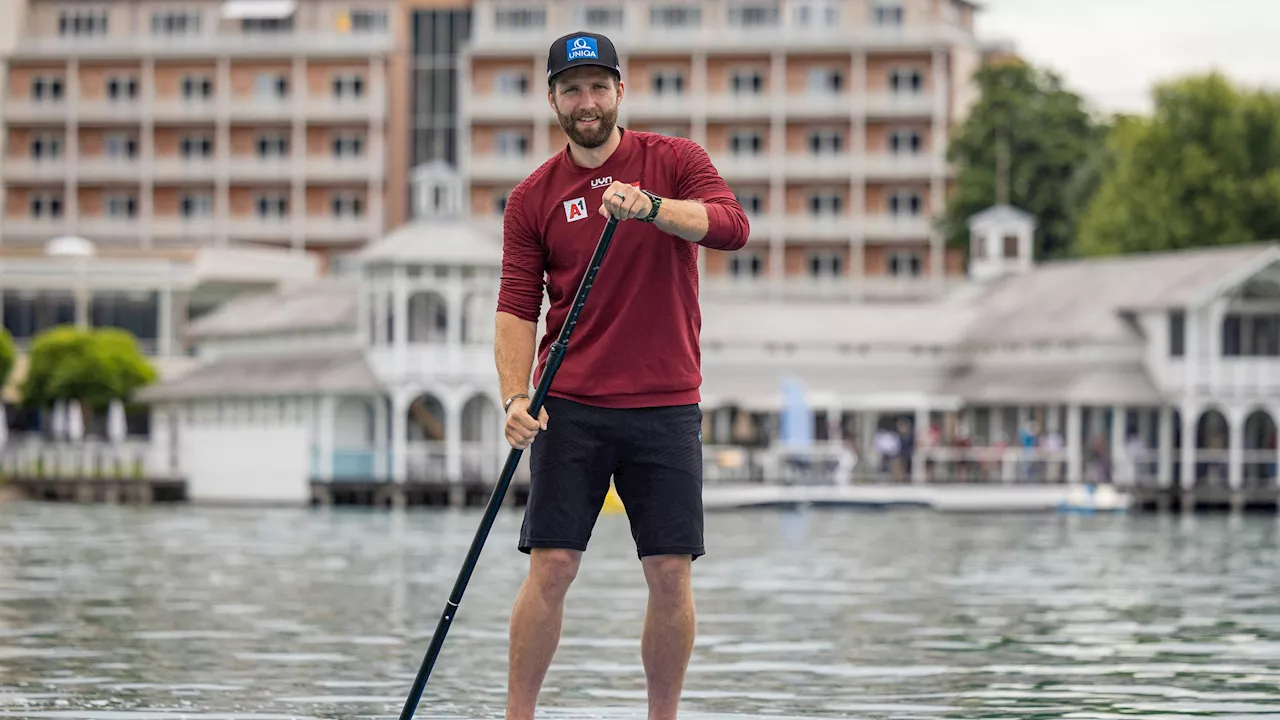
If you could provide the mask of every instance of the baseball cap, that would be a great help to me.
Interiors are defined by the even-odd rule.
[[[549,81],[556,75],[570,68],[584,66],[600,66],[611,70],[621,76],[621,69],[616,50],[611,40],[604,35],[587,32],[579,32],[563,36],[552,43],[549,50],[547,65],[547,77]]]

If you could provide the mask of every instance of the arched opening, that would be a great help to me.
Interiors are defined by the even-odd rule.
[[[494,339],[494,305],[491,295],[483,293],[476,292],[465,295],[462,316],[462,342],[466,344],[491,344]]]
[[[1195,478],[1197,483],[1203,482],[1210,487],[1227,487],[1229,474],[1229,429],[1227,420],[1221,412],[1215,409],[1204,411],[1197,424]]]
[[[448,336],[448,317],[447,304],[443,296],[438,293],[430,291],[424,291],[411,294],[408,303],[408,340],[409,344],[432,343],[446,343]]]
[[[1267,411],[1258,409],[1246,417],[1244,429],[1243,476],[1245,488],[1259,488],[1269,486],[1275,481],[1277,460],[1277,424]]]
[[[461,416],[461,444],[463,478],[467,481],[496,482],[501,464],[505,459],[501,443],[504,417],[496,403],[488,395],[476,394],[464,404]]]
[[[423,481],[442,481],[446,479],[446,440],[448,436],[447,417],[443,403],[438,397],[430,393],[425,393],[413,399],[408,408],[406,449],[407,471],[409,479]]]
[[[371,478],[376,476],[374,465],[377,433],[375,398],[355,397],[344,397],[338,399],[335,409],[332,472],[334,478]]]

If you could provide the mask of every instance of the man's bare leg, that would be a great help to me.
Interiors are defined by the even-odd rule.
[[[510,620],[509,669],[506,719],[511,720],[533,720],[537,697],[546,673],[557,648],[561,632],[564,598],[578,570],[582,553],[574,550],[534,548],[530,555],[530,571],[518,595]]]
[[[643,557],[642,563],[649,590],[649,598],[641,645],[641,652],[648,685],[649,720],[675,720],[695,636],[695,609],[691,583],[691,558],[687,554]]]

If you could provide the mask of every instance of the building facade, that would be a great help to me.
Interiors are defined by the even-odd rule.
[[[22,29],[7,57],[2,111],[7,138],[3,151],[4,214],[0,226],[0,247],[7,253],[42,247],[58,235],[78,235],[92,240],[103,253],[250,245],[282,247],[324,255],[360,247],[383,233],[387,154],[399,152],[387,135],[388,64],[393,48],[394,4],[388,0],[301,3],[294,0],[199,0],[182,4],[109,0],[71,5],[43,0],[10,1],[1,24]]]
[[[707,292],[745,296],[854,298],[890,294],[935,293],[963,272],[961,252],[948,252],[931,219],[941,212],[952,175],[944,157],[949,134],[975,99],[970,79],[983,54],[973,29],[974,6],[962,0],[733,0],[721,2],[597,2],[477,0],[468,44],[463,54],[465,92],[460,93],[462,145],[461,172],[469,181],[467,204],[476,218],[497,228],[509,189],[568,141],[546,101],[545,58],[549,41],[576,28],[600,31],[613,37],[621,56],[626,90],[618,121],[626,127],[688,137],[705,147],[752,217],[752,237],[743,252],[702,254]]]

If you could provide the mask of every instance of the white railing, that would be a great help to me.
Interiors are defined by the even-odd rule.
[[[152,445],[147,440],[128,440],[117,445],[97,439],[90,439],[80,442],[55,442],[37,438],[12,437],[0,451],[0,469],[8,477],[65,479],[78,478],[101,478],[140,479],[152,475],[151,461]]]

